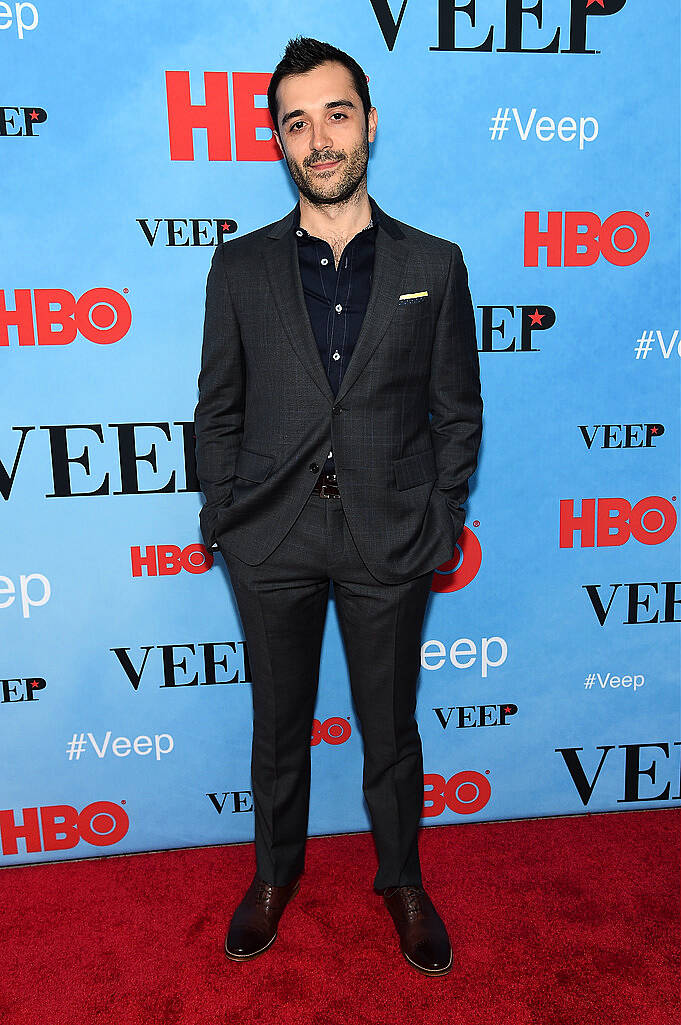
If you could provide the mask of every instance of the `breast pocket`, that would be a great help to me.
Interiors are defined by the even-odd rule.
[[[402,300],[398,300],[395,316],[398,319],[408,320],[412,319],[416,320],[431,316],[430,315],[432,307],[430,297],[425,296],[417,299]]]
[[[391,320],[391,328],[399,337],[412,338],[430,332],[432,324],[432,306],[430,297],[422,297],[414,300],[402,300],[398,302]]]

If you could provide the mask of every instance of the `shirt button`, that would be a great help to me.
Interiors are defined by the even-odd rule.
[[[340,355],[336,349],[332,357],[336,362],[339,358],[340,360]]]
[[[296,233],[297,236],[302,237],[303,234],[302,230],[297,230]]]
[[[338,313],[342,312],[343,307],[342,306],[341,304],[337,304],[335,307],[336,312]]]
[[[327,265],[329,261],[328,260],[327,258],[322,258],[320,262],[321,262],[322,265]]]

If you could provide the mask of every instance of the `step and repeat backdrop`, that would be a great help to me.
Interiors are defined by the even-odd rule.
[[[224,562],[202,545],[193,432],[207,275],[215,245],[284,216],[298,199],[271,135],[264,92],[288,38],[301,33],[329,41],[351,53],[365,69],[379,118],[369,166],[369,191],[390,215],[462,246],[476,313],[485,409],[484,439],[460,545],[435,573],[423,637],[418,713],[424,749],[424,825],[665,807],[681,803],[679,686],[681,603],[679,502],[680,422],[678,5],[675,0],[365,0],[161,3],[0,2],[2,221],[0,264],[0,606],[1,862],[10,864],[252,840],[254,827],[250,786],[252,687],[249,657]],[[361,790],[362,746],[332,599],[327,619],[312,745],[311,834],[367,830],[369,821]]]

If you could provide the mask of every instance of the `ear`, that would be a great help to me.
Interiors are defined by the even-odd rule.
[[[372,106],[368,114],[368,130],[367,137],[369,142],[373,142],[375,137],[377,126],[377,111],[375,107]]]
[[[276,130],[273,130],[273,136],[280,151],[283,157],[284,153],[279,135]]]

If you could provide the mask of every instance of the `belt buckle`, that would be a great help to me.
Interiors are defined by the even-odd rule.
[[[337,484],[334,482],[330,483],[325,480],[321,483],[319,492],[320,496],[324,498],[340,498],[340,495],[332,493],[327,490],[329,486],[336,487],[337,489]],[[337,475],[333,474],[334,478]]]

